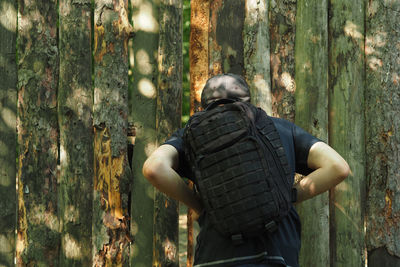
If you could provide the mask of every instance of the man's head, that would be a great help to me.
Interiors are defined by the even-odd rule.
[[[245,102],[250,102],[250,92],[249,87],[245,80],[241,76],[234,74],[227,73],[229,74],[222,74],[211,77],[206,83],[203,89],[201,96],[201,104],[203,108],[206,108],[210,103],[219,99],[227,98],[234,99],[238,99]]]

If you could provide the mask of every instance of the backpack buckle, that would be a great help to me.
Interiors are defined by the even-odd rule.
[[[234,245],[240,245],[244,243],[242,234],[235,234],[231,236],[231,239]]]
[[[271,221],[267,223],[264,226],[265,229],[270,233],[271,233],[275,232],[278,228],[277,223],[275,221]]]

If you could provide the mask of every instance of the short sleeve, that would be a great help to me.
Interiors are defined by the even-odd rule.
[[[183,129],[180,129],[175,132],[168,138],[164,144],[172,145],[172,146],[176,148],[180,156],[184,153],[183,140]]]
[[[313,171],[313,170],[308,167],[307,162],[309,152],[312,146],[316,143],[322,141],[315,137],[304,130],[298,126],[293,124],[293,135],[295,150],[295,158],[296,172],[303,175],[307,175]]]
[[[184,129],[182,128],[173,133],[166,141],[164,144],[167,144],[173,146],[178,151],[179,157],[179,165],[178,170],[176,170],[181,177],[191,178],[189,173],[190,173],[189,165],[188,165],[185,157],[183,135]]]

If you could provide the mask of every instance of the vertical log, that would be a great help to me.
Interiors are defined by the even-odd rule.
[[[157,61],[159,32],[158,13],[158,1],[154,0],[131,0],[131,4],[133,8],[133,23],[135,30],[135,36],[133,40],[132,56],[134,59],[132,71],[130,107],[130,119],[135,126],[136,130],[135,148],[133,155],[133,181],[131,199],[131,212],[132,216],[131,231],[134,236],[135,243],[133,244],[131,254],[131,266],[152,266],[153,250],[154,198],[154,188],[144,177],[142,173],[143,163],[156,147],[156,92],[158,76]]]
[[[251,90],[252,103],[264,109],[268,114],[272,114],[271,97],[270,61],[270,49],[269,26],[268,17],[269,1],[264,0],[260,1],[252,0],[246,0],[245,7],[245,15],[243,36],[244,56],[244,62],[245,76]]]
[[[187,253],[186,262],[186,267],[192,267],[194,262],[194,222],[193,213],[194,213],[193,209],[192,209],[188,207],[187,210],[187,219],[186,224],[187,234],[186,253]],[[190,189],[194,189],[194,184],[192,181],[188,181],[188,185]]]
[[[61,230],[60,266],[92,266],[92,222],[93,186],[93,144],[92,111],[93,107],[91,39],[91,0],[77,2],[70,0],[60,0],[60,7],[60,80],[58,94],[58,102],[60,137],[59,215]]]
[[[228,1],[220,0],[211,0],[210,5],[209,44],[209,75],[211,76],[222,73],[234,73],[240,75],[244,75],[243,44],[242,34],[244,25],[244,20],[245,0]]]
[[[322,140],[328,141],[328,24],[328,6],[326,0],[317,1],[305,0],[297,1],[296,31],[295,46],[295,77],[296,85],[295,100],[296,98],[295,120],[296,124]],[[298,211],[302,222],[302,243],[300,257],[300,266],[330,266],[329,259],[329,198],[327,192],[297,206]]]
[[[197,0],[191,2],[191,15],[190,38],[190,46],[189,50],[190,62],[190,90],[191,114],[200,110],[201,96],[201,91],[209,76],[208,72],[209,60],[208,38],[209,34],[208,34],[210,14],[210,1],[206,0]]]
[[[58,266],[59,250],[59,224],[57,216],[57,165],[58,153],[57,98],[58,68],[57,27],[57,1],[31,1],[19,0],[18,40],[18,134],[19,156],[18,181],[18,215],[17,230],[18,238],[16,247],[17,265],[22,266]]]
[[[365,112],[366,124],[366,156],[368,189],[366,216],[366,241],[368,252],[368,266],[400,266],[400,189],[399,185],[400,177],[400,120],[400,32],[399,28],[400,14],[400,3],[395,1],[381,1],[375,0],[367,2],[366,9],[367,21],[366,28],[366,98]]]
[[[161,145],[166,139],[170,135],[180,127],[181,118],[182,84],[182,71],[183,67],[182,54],[182,0],[161,0],[159,12],[160,23],[158,57],[158,72],[157,105],[156,120],[157,146]],[[179,203],[155,189],[154,218],[154,257],[152,266],[159,267],[173,266],[178,267],[179,263],[178,252],[179,245],[178,231]]]
[[[16,130],[17,108],[17,80],[16,53],[15,48],[16,44],[17,16],[17,8],[16,1],[7,0],[2,2],[0,9],[0,17],[2,18],[0,28],[0,120],[0,217],[0,265],[11,266],[14,264],[15,243],[16,215],[16,203],[17,201],[15,188],[16,184],[16,161],[17,135]]]
[[[271,0],[269,10],[270,24],[270,38],[271,80],[272,102],[272,107],[273,115],[293,121],[294,121],[295,102],[294,95],[296,88],[294,77],[295,73],[294,56],[294,51],[296,7],[296,0],[282,0],[284,1]]]
[[[362,266],[364,261],[364,227],[363,216],[365,183],[364,144],[364,10],[364,1],[360,0],[349,1],[345,0],[330,1],[329,28],[329,39],[330,43],[329,54],[329,107],[329,137],[330,145],[340,153],[348,162],[352,171],[348,178],[331,191],[330,199],[331,245],[331,266]]]
[[[95,4],[94,47],[94,83],[95,87],[94,94],[94,192],[93,215],[93,266],[129,266],[129,250],[130,238],[128,220],[128,208],[129,184],[131,177],[130,169],[128,165],[127,145],[128,113],[128,39],[132,31],[127,15],[127,1],[97,0]]]
[[[209,62],[208,36],[210,14],[210,1],[206,0],[191,1],[190,30],[190,45],[189,50],[190,70],[190,113],[191,115],[201,110],[201,92],[209,76],[208,72]],[[194,244],[193,221],[193,213],[192,209],[188,208],[187,217],[187,257],[186,266],[189,267],[193,266],[194,256]],[[189,181],[189,186],[193,187],[193,183]]]

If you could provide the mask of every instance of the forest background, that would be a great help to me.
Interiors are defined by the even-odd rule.
[[[194,0],[190,1],[168,0],[0,0],[0,266],[178,266],[181,254],[181,265],[191,266],[194,247],[190,211],[179,214],[179,204],[154,189],[140,173],[144,159],[173,132],[184,124],[191,113],[199,109],[199,93],[208,76],[226,72],[233,72],[244,76],[251,87],[252,101],[272,115],[291,120],[331,145],[349,162],[352,172],[349,178],[334,189],[297,207],[302,221],[302,237],[301,266],[400,266],[400,89],[400,0]],[[188,233],[180,234],[186,244],[179,245],[179,223]]]

